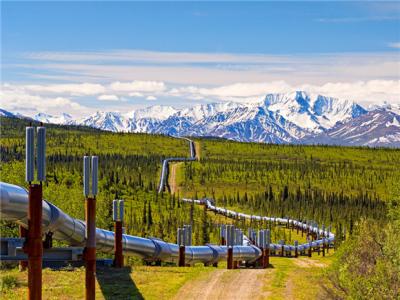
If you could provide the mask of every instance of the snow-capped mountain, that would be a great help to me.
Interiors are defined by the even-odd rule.
[[[292,92],[294,93],[282,94],[270,94],[265,97],[265,106],[270,110],[278,113],[291,122],[305,129],[315,132],[320,132],[335,125],[338,121],[342,121],[348,118],[354,118],[366,113],[365,109],[351,101],[319,95],[312,95],[302,91]]]
[[[32,119],[30,118],[25,116],[19,113],[13,113],[3,109],[0,109],[0,117],[14,118],[27,119]]]
[[[379,108],[353,119],[348,120],[345,122],[339,122],[332,128],[323,133],[308,139],[307,142],[315,144],[327,144],[371,146],[376,147],[381,146],[400,147],[400,116],[392,111],[384,108]]]
[[[82,125],[96,128],[104,130],[118,132],[122,131],[126,131],[127,126],[126,125],[126,121],[123,116],[119,113],[113,112],[96,112],[96,113],[78,122],[79,125]]]
[[[117,112],[99,112],[77,121],[67,114],[58,117],[41,114],[36,115],[33,119],[48,123],[84,125],[104,130],[118,132],[135,132],[152,133],[181,136],[215,136],[240,141],[279,143],[324,143],[352,145],[390,145],[397,142],[397,137],[400,132],[400,127],[395,125],[386,126],[386,124],[397,124],[399,117],[400,106],[387,104],[369,111],[351,101],[309,93],[302,91],[297,91],[292,93],[282,94],[269,94],[261,101],[257,103],[244,103],[228,102],[205,104],[178,109],[168,106],[162,106],[158,105],[134,110],[124,114]],[[368,121],[374,128],[365,125]],[[358,133],[352,136],[351,132]]]
[[[70,125],[75,125],[77,121],[73,120],[72,116],[66,113],[61,114],[63,115],[57,116],[53,116],[48,114],[42,113],[38,113],[32,118],[35,120],[39,122],[55,124]]]

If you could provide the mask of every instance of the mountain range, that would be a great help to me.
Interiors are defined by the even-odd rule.
[[[83,125],[115,132],[131,132],[152,133],[179,136],[212,136],[247,142],[323,144],[400,147],[400,105],[386,105],[366,110],[360,105],[351,101],[309,93],[302,91],[297,91],[292,93],[276,94],[268,94],[263,100],[256,103],[246,103],[228,102],[205,104],[178,109],[170,106],[163,106],[157,105],[135,110],[124,114],[117,112],[99,112],[84,118],[76,119],[65,113],[59,116],[52,116],[41,112],[32,118],[40,122],[69,125]],[[1,116],[22,118],[22,115],[0,109]]]

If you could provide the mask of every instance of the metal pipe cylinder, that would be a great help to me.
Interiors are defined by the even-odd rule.
[[[122,223],[124,219],[124,200],[120,200],[118,201],[119,207],[119,219]]]
[[[188,225],[188,246],[192,246],[192,226],[190,225]]]
[[[88,197],[90,192],[90,157],[88,156],[84,156],[83,159],[83,193],[85,197]]]
[[[26,127],[26,174],[25,178],[26,182],[30,182],[34,181],[34,128],[32,127]]]
[[[98,157],[96,156],[92,156],[92,170],[91,168],[92,176],[92,194],[94,198],[97,195],[98,191]]]
[[[45,181],[46,177],[46,128],[44,127],[38,127],[37,130],[37,180],[40,181]]]
[[[177,231],[177,245],[180,246],[182,245],[181,236],[181,228],[178,228]]]
[[[118,200],[113,200],[113,221],[115,222],[119,220],[118,217]]]
[[[226,231],[227,235],[226,234],[227,238],[226,243],[228,247],[232,246],[231,243],[231,225],[227,225]]]

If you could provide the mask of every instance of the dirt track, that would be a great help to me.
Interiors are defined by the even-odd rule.
[[[176,178],[177,170],[178,166],[182,163],[174,163],[170,164],[170,172],[168,178],[168,183],[170,188],[171,194],[177,193],[178,192],[176,182]]]
[[[189,282],[183,286],[175,297],[175,299],[226,299],[264,299],[268,296],[262,289],[266,273],[266,270],[258,269],[250,269],[234,270],[218,269],[197,280]]]

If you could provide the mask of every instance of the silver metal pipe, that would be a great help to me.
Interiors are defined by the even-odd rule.
[[[40,181],[45,181],[46,177],[46,128],[44,127],[37,127],[37,180]]]
[[[72,218],[54,205],[47,201],[43,201],[43,233],[52,232],[55,239],[63,241],[72,246],[85,246],[85,231],[86,225],[84,221]],[[179,254],[179,245],[170,243],[154,238],[144,238],[123,234],[123,249],[124,255],[141,257],[146,260],[160,260],[170,262],[177,262]],[[14,185],[0,182],[0,219],[13,222],[27,228],[28,193],[24,188]],[[196,262],[209,263],[226,260],[227,250],[227,246],[204,245],[206,246],[190,246],[186,247],[186,263],[194,263]],[[98,251],[109,253],[113,253],[114,243],[114,232],[98,228],[96,230],[96,247]],[[261,251],[257,247],[251,246],[234,246],[233,255],[235,260],[244,260],[249,262],[253,262],[261,256]]]
[[[34,128],[32,127],[26,127],[26,177],[25,175],[26,182],[30,182],[34,181]]]
[[[97,195],[98,191],[98,157],[96,156],[92,156],[91,159],[91,163],[92,181],[92,194],[94,198]]]
[[[85,197],[88,197],[90,192],[90,157],[88,156],[84,156],[83,159],[83,192]]]
[[[323,234],[328,238],[325,239],[326,243],[332,243],[335,239],[335,235],[329,230],[323,232],[323,230],[319,229],[317,224],[308,221],[304,222],[287,218],[280,218],[261,216],[249,215],[240,213],[241,217],[252,220],[263,220],[275,222],[282,224],[292,223],[305,229],[309,229],[313,232]],[[207,199],[199,200],[195,200],[184,198],[183,197],[182,201],[187,202],[191,202],[206,205],[208,209],[217,213],[225,215],[229,217],[233,217],[239,214],[238,213],[224,208],[218,207],[214,205]],[[249,229],[249,238],[257,242],[256,238],[255,233],[252,229]],[[318,239],[313,242],[315,246],[319,245],[323,243],[323,239]],[[299,246],[299,249],[304,247],[304,249],[311,247],[308,242]],[[287,245],[293,249],[294,249],[295,245]],[[270,247],[273,247],[271,243],[269,240]],[[270,236],[266,239],[270,240]]]

